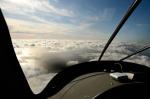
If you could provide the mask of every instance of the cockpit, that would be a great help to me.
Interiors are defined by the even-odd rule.
[[[146,10],[150,9],[148,5],[149,1],[147,0],[129,0],[125,1],[113,0],[114,1],[106,0],[92,0],[94,1],[86,0],[45,0],[41,1],[37,0],[27,0],[23,1],[13,0],[2,0],[0,3],[1,10],[0,19],[0,32],[5,34],[0,39],[2,49],[0,50],[2,59],[2,63],[6,65],[6,67],[2,67],[6,74],[2,79],[4,81],[2,90],[9,89],[11,91],[2,91],[6,94],[7,93],[6,99],[9,97],[9,93],[14,98],[18,99],[22,98],[41,99],[139,99],[149,97],[149,85],[150,65],[149,24],[149,14]]]

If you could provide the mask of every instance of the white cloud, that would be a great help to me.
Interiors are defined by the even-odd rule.
[[[97,15],[95,15],[87,16],[85,19],[86,22],[95,22],[99,21],[97,22],[109,21],[113,20],[115,13],[115,9],[113,8],[106,8],[102,10],[101,9],[98,13],[97,11]]]
[[[57,15],[64,16],[72,17],[73,15],[73,11],[71,11],[67,9],[65,9],[59,8],[53,5],[47,0],[1,0],[0,3],[1,8],[8,12],[9,13],[24,14],[22,15],[32,13],[38,13],[40,11],[53,14]]]
[[[18,37],[22,37],[26,35],[27,37],[24,38],[30,37],[28,38],[33,38],[40,35],[36,34],[38,33],[49,33],[49,35],[53,35],[56,37],[60,37],[58,36],[64,35],[68,33],[75,33],[75,31],[78,32],[78,26],[76,26],[72,24],[67,24],[59,22],[50,21],[49,22],[47,18],[43,18],[39,16],[36,15],[40,15],[45,14],[52,15],[54,18],[64,16],[71,17],[75,16],[74,15],[73,11],[67,9],[61,8],[59,8],[51,4],[51,2],[47,0],[1,0],[0,3],[0,5],[4,12],[6,12],[6,16],[5,17],[10,29],[11,34],[12,33],[17,33],[11,36],[15,37],[16,35],[16,39]],[[19,34],[24,33],[22,36]],[[58,0],[54,2],[59,2]],[[34,32],[35,34],[33,34]]]
[[[137,24],[135,25],[139,27],[148,26],[148,24],[141,23],[139,23]]]
[[[72,27],[67,25],[68,24],[51,23],[53,22],[49,23],[37,23],[26,21],[16,19],[8,18],[6,20],[9,25],[10,29],[10,32],[13,33],[25,33],[29,34],[30,33],[34,33],[38,35],[38,33],[48,33],[58,35],[58,34],[62,35],[60,34],[65,34],[69,31],[71,31]],[[41,21],[43,21],[42,19]]]
[[[51,74],[46,74],[45,70],[46,71],[50,69],[53,63],[53,62],[58,63],[65,63],[69,65],[70,64],[76,64],[89,61],[95,60],[97,61],[99,56],[101,52],[104,47],[106,40],[101,40],[103,41],[97,40],[41,40],[38,39],[34,40],[14,40],[15,45],[19,46],[19,48],[15,46],[15,50],[17,54],[19,60],[22,56],[22,59],[26,59],[24,61],[20,62],[23,70],[24,71],[33,91],[37,93],[41,91],[45,86],[44,82],[47,83],[47,79],[49,81],[52,76],[51,71],[47,71]],[[132,49],[136,50],[142,46],[138,44],[140,43],[120,43],[116,42],[111,45],[111,46],[109,50],[107,50],[107,51],[102,59],[105,60],[118,60],[134,52],[130,50]],[[150,57],[143,54],[139,54],[132,57],[124,61],[128,61],[149,66],[150,66]],[[32,64],[33,60],[35,60],[37,64]],[[34,46],[30,46],[34,44],[36,45]],[[27,58],[23,58],[24,57],[25,57],[28,56]],[[43,47],[44,44],[44,49]]]
[[[85,38],[90,39],[95,39],[95,35],[92,34],[95,33],[103,35],[104,34],[99,32],[101,31],[95,31],[97,30],[90,29],[91,23],[80,23],[78,26],[76,25],[62,23],[52,22],[48,22],[45,20],[35,16],[31,16],[30,18],[35,20],[39,22],[26,21],[24,20],[10,18],[6,18],[6,21],[9,27],[9,29],[11,33],[12,38],[44,38],[70,38],[74,39],[79,38],[80,40],[80,37],[83,39]],[[83,33],[79,35],[81,36],[79,37],[75,37],[73,36],[77,34],[76,33]],[[39,34],[41,33],[44,34],[44,35]],[[97,37],[99,37],[98,35]],[[105,37],[104,35],[103,37]],[[88,35],[85,35],[86,34]]]
[[[72,27],[65,24],[63,24],[55,22],[48,21],[48,19],[37,16],[37,15],[41,15],[45,13],[46,14],[53,15],[54,17],[59,16],[63,16],[72,17],[73,15],[73,11],[56,7],[52,5],[50,1],[46,0],[1,0],[0,2],[0,6],[6,15],[5,17],[8,24],[10,28],[10,32],[13,33],[27,33],[23,35],[22,36],[22,37],[26,35],[28,37],[34,37],[38,35],[32,33],[55,33],[54,35],[60,34],[64,34],[72,30],[70,30]],[[20,37],[20,34],[19,36],[15,34],[15,35],[12,34],[13,37]],[[54,2],[58,2],[58,0],[57,1]],[[31,33],[33,34],[30,34]]]

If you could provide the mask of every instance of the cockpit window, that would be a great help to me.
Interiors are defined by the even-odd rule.
[[[6,21],[8,25],[12,40],[15,51],[18,59],[30,86],[34,93],[39,93],[46,85],[55,75],[66,67],[71,65],[85,62],[98,60],[100,54],[111,34],[122,17],[127,10],[129,6],[132,2],[132,0],[124,0],[126,1],[118,0],[0,0],[0,6],[4,14]],[[150,43],[149,41],[150,33],[149,34],[150,28],[149,29],[150,23],[149,19],[150,15],[148,11],[149,9],[149,0],[143,0],[140,7],[137,9],[122,29],[117,37],[107,51],[104,56],[103,60],[118,60]],[[150,51],[145,52],[126,60],[130,61],[148,66],[150,66]]]

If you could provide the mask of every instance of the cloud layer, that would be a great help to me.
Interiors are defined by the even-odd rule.
[[[24,39],[25,38],[29,39],[33,38],[37,39],[40,38],[44,39],[45,38],[59,38],[78,39],[82,38],[83,39],[90,39],[88,38],[94,39],[105,38],[106,34],[104,33],[103,28],[99,28],[98,26],[103,24],[103,22],[108,22],[113,20],[115,12],[115,8],[111,8],[105,7],[99,10],[98,6],[94,8],[96,12],[97,10],[97,13],[93,13],[93,9],[88,9],[93,5],[87,6],[82,8],[82,4],[81,3],[77,1],[73,1],[72,8],[68,6],[64,2],[66,1],[52,0],[22,0],[24,1],[16,0],[1,0],[0,3],[0,7],[1,7],[4,14],[12,36],[14,38],[20,38]],[[84,2],[88,4],[90,2]]]
[[[14,47],[22,68],[31,86],[35,93],[37,93],[41,91],[49,80],[54,76],[53,70],[53,66],[59,63],[59,65],[65,65],[65,64],[69,66],[72,64],[76,64],[89,61],[98,60],[98,58],[101,52],[104,47],[104,41],[92,40],[44,40],[39,40],[35,39],[37,40],[13,40]],[[105,60],[118,60],[134,52],[138,49],[142,47],[142,45],[135,43],[122,43],[114,42],[105,54],[103,58]],[[149,50],[148,52],[139,54],[132,57],[125,61],[128,61],[149,66],[150,66],[150,53],[148,54]],[[39,86],[41,87],[36,87]]]

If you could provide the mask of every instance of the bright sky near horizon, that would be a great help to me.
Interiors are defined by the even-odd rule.
[[[42,38],[42,39],[46,38],[61,39],[103,39],[108,38],[115,28],[120,19],[126,11],[129,6],[132,2],[134,0],[123,0],[125,1],[119,0],[0,0],[0,7],[4,13],[6,20],[13,38],[17,38],[32,39],[30,38],[37,39]],[[149,30],[150,32],[150,19],[149,21],[150,15],[149,11],[150,9],[150,1],[148,0],[143,0],[139,7],[136,10],[119,33],[118,38],[122,40],[142,40],[149,41],[150,35]]]

